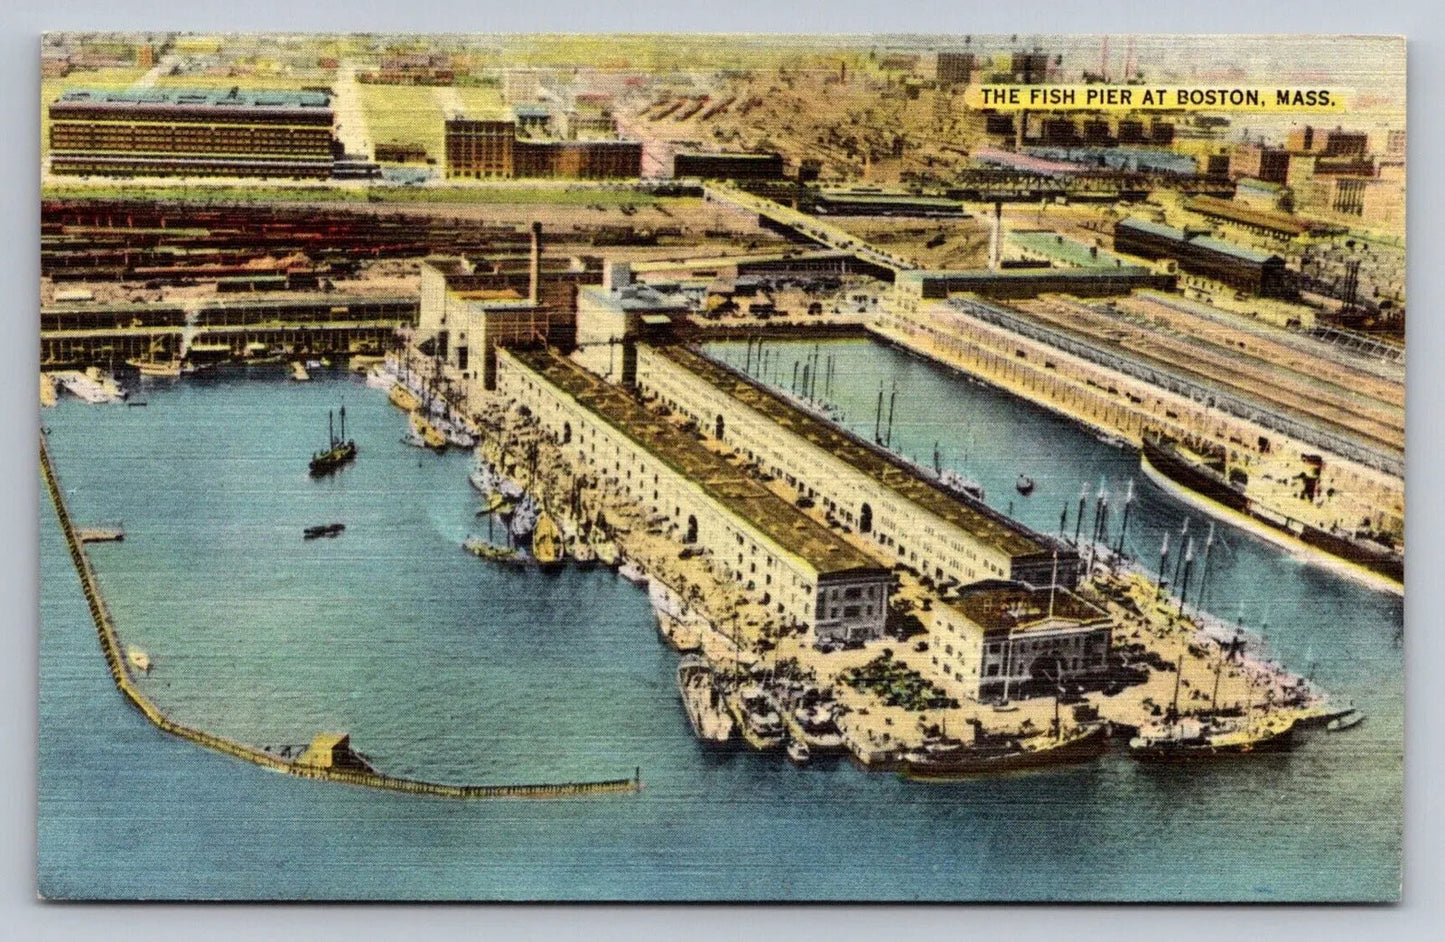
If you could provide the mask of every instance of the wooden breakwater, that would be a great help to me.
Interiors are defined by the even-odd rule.
[[[413,794],[452,798],[560,798],[615,793],[634,793],[641,790],[640,771],[632,778],[563,783],[472,785],[435,783],[386,775],[379,772],[301,764],[259,748],[174,721],[134,683],[127,666],[120,640],[99,588],[91,563],[71,518],[42,431],[39,446],[41,472],[86,599],[111,676],[119,692],[160,730],[204,747],[265,768],[295,776]]]

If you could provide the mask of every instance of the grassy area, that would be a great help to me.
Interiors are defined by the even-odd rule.
[[[560,187],[480,187],[458,186],[422,187],[352,187],[257,184],[203,186],[199,185],[153,186],[104,183],[77,184],[47,184],[42,189],[42,197],[48,199],[134,200],[152,202],[227,203],[288,202],[358,202],[490,204],[563,206],[644,206],[679,201],[630,190],[567,189]]]
[[[846,670],[839,675],[839,680],[857,690],[873,693],[887,706],[900,706],[912,712],[944,707],[956,708],[959,702],[947,696],[946,692],[906,665],[894,660],[890,651],[886,651],[863,666]]]
[[[330,87],[334,80],[334,73],[319,71],[286,74],[270,73],[240,75],[236,76],[188,74],[159,76],[155,83],[158,88],[228,89],[234,87],[239,87],[244,90],[299,90],[310,87]]]
[[[419,144],[425,148],[428,157],[441,161],[444,153],[444,114],[442,100],[432,87],[359,84],[360,99],[371,141],[374,145],[394,141]]]

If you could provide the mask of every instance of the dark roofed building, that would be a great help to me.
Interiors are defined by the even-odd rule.
[[[1181,271],[1227,285],[1238,290],[1264,297],[1290,298],[1294,293],[1281,257],[1258,251],[1191,232],[1131,217],[1115,224],[1115,252],[1147,259],[1173,258]]]

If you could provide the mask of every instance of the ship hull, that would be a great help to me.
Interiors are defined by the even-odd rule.
[[[1187,740],[1136,746],[1130,745],[1130,755],[1135,759],[1147,762],[1186,762],[1205,759],[1225,758],[1252,754],[1287,751],[1293,744],[1293,727],[1276,734],[1247,741],[1216,744],[1207,741],[1197,742]]]
[[[1145,435],[1141,457],[1142,469],[1152,477],[1161,477],[1196,496],[1223,507],[1245,518],[1254,526],[1250,529],[1265,528],[1274,539],[1285,541],[1289,545],[1318,551],[1364,569],[1385,581],[1396,592],[1403,590],[1404,566],[1402,557],[1384,550],[1377,552],[1359,541],[1337,535],[1297,520],[1262,510],[1244,494],[1211,472],[1196,465],[1150,437]]]
[[[951,778],[1007,772],[1086,762],[1098,757],[1107,749],[1108,728],[1100,725],[1057,746],[1027,751],[1020,750],[995,754],[971,753],[965,749],[956,756],[929,758],[905,754],[902,759],[902,774],[911,778]]]

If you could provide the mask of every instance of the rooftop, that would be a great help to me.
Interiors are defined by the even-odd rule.
[[[821,576],[858,572],[888,573],[886,569],[847,542],[665,420],[652,413],[621,388],[604,382],[550,351],[516,349],[506,353],[600,417],[606,423],[660,459],[771,542],[807,563]]]
[[[906,462],[794,406],[748,378],[689,349],[669,345],[656,350],[764,416],[779,427],[797,435],[853,467],[905,499],[1013,558],[1049,552],[1051,547],[1029,529],[988,508],[969,504],[920,477]]]
[[[1022,247],[1075,267],[1085,269],[1107,268],[1112,269],[1123,267],[1125,263],[1119,256],[1051,231],[1021,231],[1009,234],[1009,241]]]
[[[958,600],[948,603],[972,622],[987,631],[1005,631],[1016,633],[1058,626],[1081,624],[1108,620],[1106,611],[1063,588],[1031,587],[1015,582],[991,581],[961,590]]]
[[[1206,236],[1194,236],[1179,229],[1132,217],[1120,221],[1117,226],[1151,234],[1176,242],[1200,246],[1231,257],[1256,264],[1261,264],[1279,257],[1273,255]]]
[[[1257,209],[1235,201],[1199,195],[1187,201],[1184,207],[1190,211],[1247,225],[1252,225],[1278,232],[1296,236],[1316,231],[1332,231],[1340,228],[1286,213]],[[1250,180],[1250,186],[1259,185]]]
[[[87,104],[174,107],[228,108],[325,109],[330,108],[330,96],[325,92],[315,91],[262,90],[199,88],[161,88],[150,87],[138,89],[74,89],[64,92],[56,99],[57,104]]]
[[[689,309],[687,300],[677,295],[665,294],[646,284],[634,282],[612,291],[598,285],[584,285],[579,288],[579,301],[583,296],[591,303],[614,311],[637,312],[671,311],[683,312]]]

